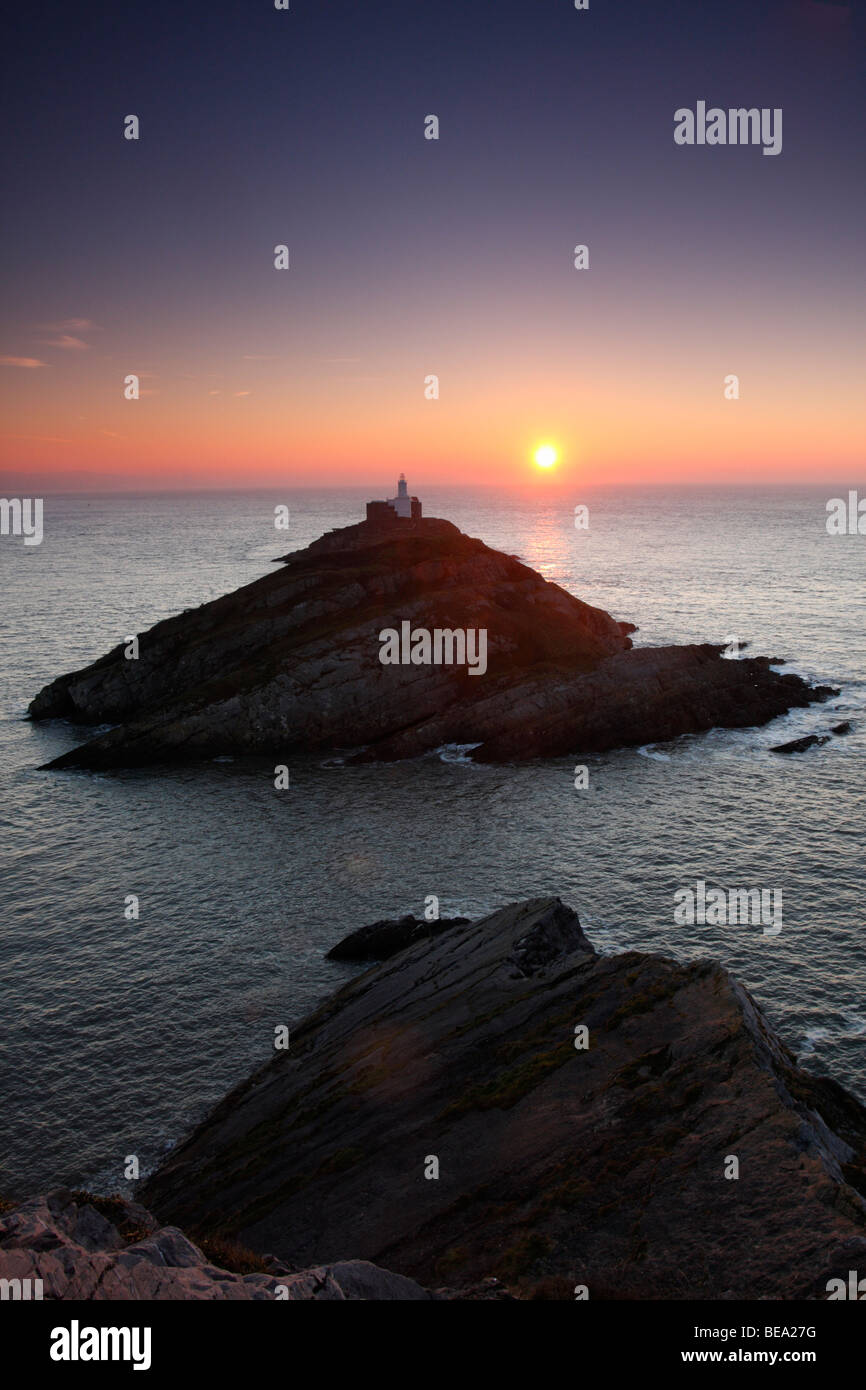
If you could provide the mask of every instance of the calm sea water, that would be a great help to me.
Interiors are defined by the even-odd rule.
[[[2,780],[0,920],[0,1191],[15,1195],[60,1182],[122,1192],[124,1157],[136,1153],[145,1172],[225,1091],[271,1055],[275,1023],[291,1024],[354,972],[324,959],[325,950],[351,929],[382,916],[422,910],[426,894],[439,895],[442,914],[476,914],[529,895],[556,893],[576,908],[596,947],[718,957],[753,991],[803,1064],[829,1073],[866,1098],[866,922],[863,867],[866,686],[863,673],[866,537],[828,537],[824,502],[840,490],[609,490],[572,496],[479,490],[422,490],[426,510],[515,555],[585,599],[639,625],[638,642],[750,640],[753,651],[790,659],[791,669],[840,687],[839,697],[758,730],[723,732],[592,758],[590,791],[573,788],[573,759],[476,768],[453,750],[394,765],[348,768],[324,759],[295,759],[290,793],[274,793],[270,763],[221,760],[192,768],[93,775],[36,770],[87,733],[60,722],[35,727],[23,719],[27,702],[50,678],[91,661],[127,635],[266,574],[274,557],[361,517],[363,501],[383,486],[357,491],[47,498],[43,545],[0,539],[0,776]],[[674,926],[673,890],[700,879],[725,887],[782,888],[785,926],[775,939],[752,927]],[[797,758],[773,756],[769,745],[850,718],[855,732]],[[273,506],[291,506],[290,537],[273,529]],[[590,504],[590,530],[574,530],[573,506]],[[140,897],[140,921],[124,921],[124,897]]]

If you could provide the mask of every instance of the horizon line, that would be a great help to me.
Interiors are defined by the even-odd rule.
[[[14,481],[16,492],[22,492],[21,485],[25,481],[31,490],[58,497],[95,496],[103,497],[231,494],[272,493],[279,491],[364,494],[377,484],[339,483],[323,484],[280,482],[243,485],[153,486],[144,485],[63,487],[52,481],[27,480],[17,474],[5,475],[0,471],[0,492]],[[566,492],[612,489],[624,491],[762,491],[785,492],[811,490],[822,492],[866,488],[866,475],[860,480],[842,479],[819,481],[705,481],[701,482],[675,481],[563,481],[557,486],[553,479],[545,480],[540,497],[559,491]],[[537,481],[528,477],[525,482],[489,483],[427,483],[413,484],[420,490],[474,493],[481,492],[526,492]]]

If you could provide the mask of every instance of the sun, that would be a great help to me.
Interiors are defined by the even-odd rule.
[[[558,452],[555,447],[549,444],[544,444],[537,448],[534,455],[534,461],[538,466],[546,469],[554,466],[558,460]]]

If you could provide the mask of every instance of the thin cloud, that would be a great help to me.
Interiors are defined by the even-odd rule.
[[[97,331],[99,326],[89,319],[79,318],[70,318],[58,322],[38,325],[38,330],[62,334],[73,334]]]
[[[253,393],[249,390],[243,390],[232,393],[237,397],[248,396]]]
[[[241,360],[252,361],[270,361],[277,360],[275,356],[271,355],[247,354],[243,354]]]
[[[30,369],[44,367],[48,365],[39,359],[21,357],[7,356],[2,356],[0,359],[0,365],[10,366]]]
[[[90,345],[79,338],[64,334],[51,339],[42,339],[38,340],[42,346],[48,346],[65,350],[87,350]]]
[[[99,330],[97,325],[89,319],[75,317],[51,323],[44,323],[36,326],[38,331],[50,333],[55,336],[48,339],[38,339],[41,345],[63,350],[86,351],[90,345],[79,335]]]

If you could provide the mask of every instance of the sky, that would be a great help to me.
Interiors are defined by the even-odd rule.
[[[376,497],[405,469],[416,492],[426,483],[514,484],[542,476],[532,457],[542,442],[556,447],[555,477],[594,484],[835,482],[863,480],[864,16],[862,6],[814,0],[594,0],[580,12],[570,0],[293,0],[281,11],[269,0],[69,4],[19,5],[6,33],[3,278],[0,324],[0,470],[77,486],[219,487],[367,483]],[[767,157],[760,146],[676,145],[674,112],[697,105],[783,109],[782,153]],[[139,140],[124,139],[126,116],[139,117]],[[276,246],[289,247],[289,269],[274,268]],[[439,140],[425,139],[427,116],[439,117]],[[575,246],[588,246],[588,268],[574,268]],[[123,395],[129,374],[139,377],[139,399]]]

